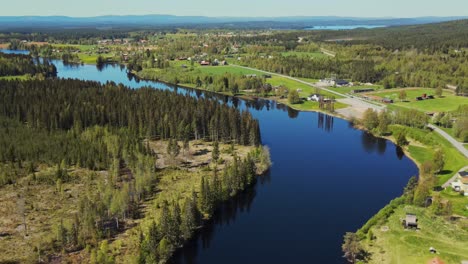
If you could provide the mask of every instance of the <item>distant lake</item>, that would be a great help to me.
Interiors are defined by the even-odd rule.
[[[333,26],[316,26],[312,28],[305,28],[305,30],[350,30],[359,28],[370,29],[376,28],[387,27],[383,25],[335,25]]]
[[[4,49],[0,49],[1,54],[2,53],[9,54],[21,54],[28,55],[29,53],[29,51],[27,50],[12,50]]]

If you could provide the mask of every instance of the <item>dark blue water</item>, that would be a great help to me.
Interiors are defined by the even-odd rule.
[[[342,237],[346,231],[355,231],[392,199],[400,195],[410,177],[417,174],[417,167],[390,142],[382,139],[378,139],[364,132],[352,128],[347,121],[321,114],[298,112],[269,101],[250,102],[222,96],[216,98],[251,112],[260,121],[263,143],[270,147],[273,164],[270,172],[261,178],[256,186],[220,208],[213,221],[204,228],[193,241],[177,253],[172,261],[176,263],[343,263],[341,249]],[[147,84],[158,89],[175,89],[162,83],[146,82],[129,79],[124,69],[118,66],[108,66],[99,70],[93,65],[75,66],[67,66],[55,60],[59,77],[101,81],[112,81],[137,88]],[[177,87],[177,92],[201,96],[203,93]]]

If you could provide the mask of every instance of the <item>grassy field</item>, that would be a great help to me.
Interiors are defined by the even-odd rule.
[[[99,55],[98,54],[94,54],[88,55],[90,54],[79,53],[78,56],[81,62],[85,64],[96,64],[97,59]],[[108,57],[112,57],[110,56],[103,56],[104,58]]]
[[[52,44],[52,47],[56,49],[71,48],[77,49],[83,52],[90,51],[96,48],[96,46],[94,45],[83,45],[65,44]]]
[[[461,263],[461,260],[468,260],[468,220],[461,220],[457,223],[450,222],[443,217],[435,216],[427,209],[410,206],[400,206],[395,211],[387,220],[384,224],[373,227],[372,232],[376,239],[366,242],[368,245],[367,249],[373,254],[370,263],[408,264],[419,263],[425,263],[437,256],[446,263]],[[419,230],[404,230],[400,220],[405,218],[406,213],[416,214],[418,218]],[[434,247],[438,253],[433,255],[429,251],[429,247]],[[389,228],[383,228],[384,226]]]
[[[456,110],[460,105],[468,104],[468,98],[466,97],[455,96],[453,92],[448,90],[444,90],[442,98],[428,99],[430,100],[417,101],[416,97],[422,96],[424,94],[430,95],[434,95],[435,91],[434,89],[424,88],[408,88],[404,89],[397,89],[385,90],[377,92],[369,93],[367,94],[377,96],[390,98],[395,101],[395,106],[414,109],[426,112],[444,112]],[[400,102],[398,96],[401,90],[405,90],[407,97],[406,102]]]
[[[444,138],[435,132],[430,132],[426,130],[391,125],[390,128],[394,136],[398,134],[403,128],[406,132],[406,134],[411,144],[406,148],[411,157],[415,159],[419,164],[423,164],[426,161],[431,161],[436,148],[441,148],[444,153],[445,159],[445,165],[443,170],[438,177],[440,186],[443,184],[462,168],[468,164],[468,160]]]
[[[302,97],[306,97],[314,93],[316,93],[316,88],[297,81],[286,78],[279,76],[274,76],[270,79],[267,79],[267,82],[274,86],[284,86],[291,90],[292,89],[298,89],[303,90],[298,94]],[[333,94],[323,90],[319,90],[320,93],[326,96],[334,97],[337,99],[342,98],[344,97]]]
[[[442,198],[449,200],[452,204],[452,210],[454,215],[468,217],[468,198],[464,196],[460,195],[460,193],[456,192],[451,188],[447,188],[440,193]]]
[[[29,75],[18,75],[16,76],[0,76],[0,80],[27,80],[31,78],[31,76]]]

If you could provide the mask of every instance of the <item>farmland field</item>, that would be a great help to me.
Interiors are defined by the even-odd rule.
[[[378,96],[383,98],[386,97],[394,100],[396,106],[414,109],[422,111],[444,112],[456,110],[460,105],[468,104],[468,97],[455,96],[452,91],[444,90],[442,98],[435,97],[435,99],[430,99],[421,101],[417,101],[416,97],[422,96],[424,94],[431,95],[435,95],[435,90],[427,88],[406,88],[408,89],[399,89],[385,90],[377,92],[367,93],[369,95]],[[398,99],[399,93],[403,90],[407,93],[406,101],[402,102]]]

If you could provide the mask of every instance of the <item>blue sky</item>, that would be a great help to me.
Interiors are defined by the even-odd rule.
[[[217,16],[330,16],[377,17],[408,17],[431,16],[468,16],[468,0],[319,0],[194,0],[9,0],[5,0],[0,11],[0,16],[33,15],[60,15],[80,17],[107,15],[122,15],[161,14],[184,15]]]

